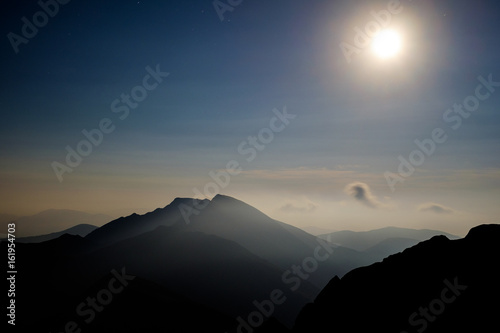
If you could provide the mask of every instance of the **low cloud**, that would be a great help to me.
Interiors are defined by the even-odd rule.
[[[280,208],[281,211],[291,213],[309,213],[315,211],[318,206],[315,204],[311,202],[304,206],[301,206],[289,203],[286,204],[281,207]]]
[[[350,196],[356,200],[357,202],[374,209],[381,208],[385,205],[379,201],[372,193],[370,187],[365,183],[359,182],[351,183],[345,187],[345,192]]]
[[[455,211],[453,209],[440,204],[434,203],[424,203],[417,208],[421,212],[430,212],[438,214],[453,214]]]

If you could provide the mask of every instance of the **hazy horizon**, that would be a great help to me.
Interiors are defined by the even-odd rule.
[[[274,219],[300,228],[305,228],[314,227],[327,230],[336,231],[348,230],[355,231],[367,231],[389,227],[394,227],[414,229],[427,229],[443,231],[457,236],[464,237],[470,229],[481,224],[497,223],[494,221],[490,222],[486,221],[479,223],[464,223],[461,225],[454,224],[452,228],[445,228],[450,225],[445,220],[442,224],[436,223],[436,220],[430,219],[428,224],[422,223],[421,211],[419,211],[418,207],[414,207],[414,211],[419,214],[409,222],[407,216],[404,223],[398,223],[398,218],[403,218],[404,216],[398,214],[390,209],[385,210],[388,217],[393,218],[392,222],[367,225],[363,223],[356,223],[356,221],[363,220],[358,216],[354,216],[350,213],[347,214],[348,221],[338,221],[330,222],[328,218],[336,215],[333,213],[327,213],[325,220],[317,219],[319,220],[310,219],[311,215],[318,215],[311,212],[320,208],[316,206],[313,210],[308,206],[298,207],[282,206],[278,208],[266,210],[260,208],[258,204],[253,204],[235,196],[234,198],[242,201],[261,211],[265,214]],[[53,208],[36,212],[32,214],[13,216],[9,219],[2,216],[2,221],[14,220],[21,218],[30,217],[53,210],[73,212],[82,212],[91,215],[99,215],[99,221],[105,221],[98,223],[90,223],[99,227],[115,219],[135,214],[143,215],[170,204],[176,198],[173,198],[164,204],[157,207],[145,208],[125,208],[117,210],[100,212],[96,211],[87,211],[83,209],[55,209]],[[346,200],[345,202],[339,203],[339,207],[349,206]],[[266,200],[261,198],[253,201],[257,202],[265,202]],[[103,220],[103,216],[108,216],[109,220]],[[457,217],[457,214],[451,214],[451,217]],[[63,226],[58,229],[63,230],[67,228]],[[309,216],[306,223],[303,219]],[[403,214],[408,211],[404,211],[400,213]]]

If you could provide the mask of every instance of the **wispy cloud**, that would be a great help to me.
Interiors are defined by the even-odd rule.
[[[421,212],[430,212],[438,214],[452,214],[456,212],[453,209],[437,203],[424,203],[417,208]]]
[[[315,211],[317,208],[319,206],[311,202],[309,202],[305,205],[298,205],[290,203],[288,203],[280,207],[280,211],[291,213],[309,213]]]
[[[370,187],[366,183],[358,182],[348,184],[345,188],[345,192],[350,196],[360,203],[371,208],[381,208],[385,205],[379,201],[372,193]]]

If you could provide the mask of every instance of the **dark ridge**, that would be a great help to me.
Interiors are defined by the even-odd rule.
[[[136,236],[146,232],[151,231],[160,226],[172,226],[176,224],[180,224],[185,223],[179,206],[182,204],[192,208],[204,205],[208,203],[207,199],[202,200],[187,198],[176,198],[168,205],[163,208],[159,208],[143,215],[133,214],[126,217],[121,217],[106,224],[87,235],[86,238],[103,245],[109,245],[115,242]]]
[[[340,279],[335,276],[321,292],[314,302],[304,307],[296,320],[294,332],[322,332],[325,327],[332,327],[337,332],[364,332],[369,331],[394,333],[407,332],[476,332],[489,331],[494,327],[498,327],[497,318],[500,308],[499,302],[493,301],[500,297],[498,262],[500,258],[500,225],[482,225],[472,229],[464,239],[450,240],[443,236],[436,236],[402,252],[391,256],[379,263],[353,270]],[[428,317],[421,311],[428,311]]]

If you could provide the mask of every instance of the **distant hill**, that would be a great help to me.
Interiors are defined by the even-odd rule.
[[[63,235],[63,234],[76,235],[84,237],[85,236],[94,230],[98,228],[98,227],[94,225],[84,224],[80,224],[65,230],[58,232],[37,236],[32,236],[16,238],[16,243],[38,243],[43,242],[57,238]]]
[[[10,214],[6,214],[0,213],[0,224],[3,225],[10,222],[14,221],[20,217],[15,215]]]
[[[71,210],[50,209],[31,216],[20,217],[15,220],[16,226],[16,237],[23,237],[44,235],[65,230],[81,224],[86,224],[100,226],[112,219],[111,217],[103,214],[91,214],[79,211]],[[3,230],[7,230],[6,226],[8,222],[3,222]]]
[[[294,332],[323,332],[325,327],[331,327],[336,332],[365,332],[369,331],[393,333],[408,332],[488,332],[498,328],[498,316],[500,305],[497,301],[500,296],[498,263],[500,258],[500,225],[482,225],[472,229],[464,239],[450,240],[444,236],[437,236],[372,265],[355,269],[341,278],[334,277],[318,296],[313,303],[306,305],[297,319]]]
[[[388,238],[369,248],[364,251],[362,251],[376,260],[374,261],[380,261],[385,258],[391,255],[395,254],[415,245],[421,241],[415,239],[405,238]]]
[[[307,232],[312,235],[317,236],[330,233],[335,232],[335,230],[313,226],[308,226],[304,227],[301,227],[299,228]]]
[[[341,246],[357,250],[358,251],[364,251],[390,238],[401,238],[412,239],[417,241],[421,241],[429,239],[434,236],[439,235],[443,235],[451,239],[458,239],[459,237],[442,231],[425,229],[420,230],[395,227],[386,227],[380,229],[358,232],[346,230],[320,235],[318,237],[329,240],[329,241]]]

